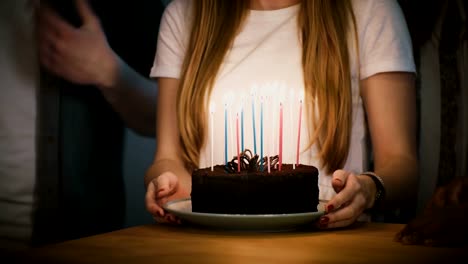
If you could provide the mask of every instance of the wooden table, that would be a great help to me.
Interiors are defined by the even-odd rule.
[[[466,248],[436,248],[420,246],[407,246],[393,241],[394,236],[404,225],[392,224],[366,223],[347,229],[328,231],[301,231],[278,233],[235,232],[200,229],[189,227],[177,227],[157,224],[134,227],[113,232],[47,246],[33,250],[28,256],[36,262],[41,261],[49,263],[99,263],[103,264],[120,263],[256,263],[408,263],[462,263],[461,257],[465,256]]]

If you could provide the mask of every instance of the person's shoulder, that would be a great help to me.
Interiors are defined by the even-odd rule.
[[[166,12],[179,14],[183,14],[189,9],[192,4],[192,1],[194,0],[173,0],[167,5],[166,10]]]
[[[378,14],[372,12],[382,13],[380,12],[389,13],[394,12],[399,9],[399,5],[397,0],[351,0],[354,12],[357,19],[369,18],[370,17],[374,17]]]
[[[397,0],[351,0],[354,14],[356,19],[357,27],[363,30],[370,24],[376,24],[383,23],[383,21],[398,20],[402,19],[402,14],[401,9]],[[392,21],[395,23],[402,22],[400,21]]]

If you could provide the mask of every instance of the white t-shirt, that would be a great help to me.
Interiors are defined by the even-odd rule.
[[[292,163],[296,161],[299,121],[299,100],[304,89],[301,59],[301,45],[298,37],[297,17],[300,4],[283,9],[264,11],[251,10],[242,32],[236,37],[232,47],[228,53],[217,77],[209,103],[214,104],[213,123],[213,135],[209,127],[205,145],[201,151],[200,167],[211,167],[211,143],[213,139],[213,164],[225,164],[226,146],[229,161],[237,152],[237,137],[241,146],[244,138],[244,147],[252,150],[257,149],[257,154],[272,155],[279,154],[280,114],[280,101],[283,106],[282,155],[283,163]],[[344,169],[358,173],[367,170],[366,127],[362,100],[359,94],[359,78],[364,79],[377,73],[394,71],[415,72],[411,41],[402,12],[395,0],[354,0],[352,3],[356,18],[359,44],[360,65],[358,73],[357,68],[354,41],[350,39],[353,110],[353,119],[350,150]],[[150,76],[180,78],[181,67],[190,34],[190,0],[174,0],[167,8],[163,16],[160,28],[157,52]],[[299,163],[313,165],[319,168],[319,178],[320,198],[323,202],[330,199],[336,194],[331,186],[331,176],[325,172],[316,156],[316,147],[306,149],[309,139],[308,128],[310,117],[303,116],[301,124],[300,149]],[[261,133],[261,111],[263,103],[263,133]],[[236,132],[236,116],[238,116],[240,132]],[[225,124],[225,106],[227,110],[227,124]],[[255,117],[255,140],[253,121]],[[242,137],[242,124],[244,128],[244,136]],[[263,153],[260,149],[263,140]],[[241,123],[242,112],[244,117]]]
[[[6,240],[28,242],[31,236],[33,199],[36,171],[36,124],[37,92],[39,85],[39,77],[33,30],[34,26],[32,1],[26,0],[0,1],[0,116],[0,248],[5,245]]]

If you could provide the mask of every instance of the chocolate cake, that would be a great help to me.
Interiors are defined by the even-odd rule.
[[[271,159],[269,173],[265,163],[257,161],[259,156],[252,157],[247,150],[240,156],[241,170],[238,171],[237,156],[226,165],[216,165],[212,172],[210,167],[194,171],[192,175],[192,189],[191,196],[193,212],[228,214],[288,214],[293,213],[316,212],[318,203],[318,169],[312,166],[298,165],[294,170],[292,164],[283,164],[280,172],[278,166],[274,166],[277,161],[277,156]]]

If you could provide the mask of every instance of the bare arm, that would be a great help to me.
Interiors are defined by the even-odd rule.
[[[157,87],[156,82],[141,75],[128,65],[116,55],[113,66],[112,67],[110,81],[97,84],[106,99],[112,106],[116,112],[120,114],[127,126],[139,133],[146,136],[155,136],[156,107]]]
[[[414,75],[409,73],[392,72],[394,73],[383,73],[372,76],[362,81],[361,90],[363,100],[367,115],[373,148],[375,165],[373,170],[384,180],[386,192],[386,205],[392,208],[401,208],[415,202],[417,191],[418,162],[417,157],[416,123],[416,95],[414,83]]]
[[[157,147],[154,162],[145,177],[145,186],[153,179],[164,172],[170,171],[177,175],[186,187],[190,186],[190,182],[191,176],[185,167],[181,158],[181,149],[179,141],[179,132],[177,123],[176,108],[176,100],[179,80],[170,78],[158,78],[159,92],[157,102],[157,123],[156,121]]]

